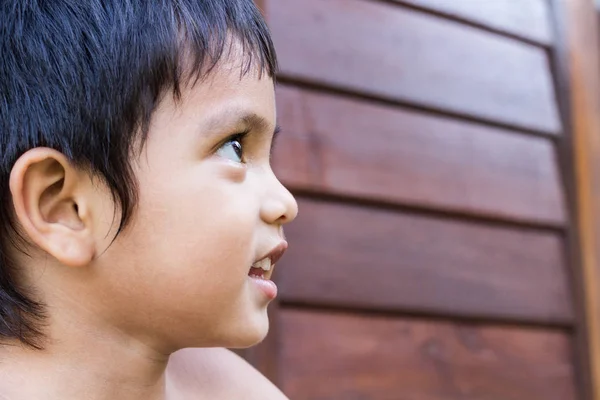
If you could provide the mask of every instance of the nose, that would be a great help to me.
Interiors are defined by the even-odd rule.
[[[266,194],[261,207],[261,217],[267,224],[277,224],[282,225],[290,222],[294,220],[298,213],[298,205],[294,197],[286,187],[278,180],[274,174],[270,170],[270,177]]]

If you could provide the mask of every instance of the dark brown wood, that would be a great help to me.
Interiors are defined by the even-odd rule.
[[[404,399],[428,400],[576,400],[573,380],[572,357],[569,335],[560,331],[491,326],[476,326],[451,323],[312,312],[295,310],[282,310],[281,319],[282,338],[280,358],[282,386],[287,395],[294,400],[339,399],[350,400],[367,399],[390,400]]]
[[[541,48],[487,32],[390,4],[360,0],[265,0],[265,6],[281,65],[282,77],[350,90],[392,101],[405,102],[446,112],[547,133],[555,134],[561,131],[546,52]]]
[[[421,312],[455,316],[567,325],[572,323],[571,295],[568,286],[561,236],[555,233],[520,230],[378,210],[299,198],[300,213],[298,219],[286,230],[291,246],[277,270],[277,280],[280,287],[280,298],[287,303],[308,304],[361,309]]]
[[[286,132],[281,136],[273,161],[275,170],[283,181],[291,187],[400,204],[475,215],[512,221],[561,227],[565,225],[566,213],[554,144],[547,138],[522,135],[518,133],[392,107],[372,104],[281,85],[277,92],[279,121]]]
[[[474,0],[394,0],[404,4],[408,4],[432,10],[450,16],[466,20],[485,27],[519,37],[548,46],[553,44],[552,30],[549,6],[546,0],[494,0],[490,1]]]

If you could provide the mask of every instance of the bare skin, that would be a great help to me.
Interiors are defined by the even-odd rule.
[[[283,400],[288,399],[279,389],[249,364],[231,351],[221,348],[198,348],[196,349],[185,349],[171,355],[163,375],[164,379],[159,380],[156,384],[164,394],[161,398],[167,400],[211,400],[215,399],[276,400]],[[30,382],[34,378],[30,371],[23,371],[19,368],[0,369],[3,381],[0,385],[0,400],[12,400],[47,399],[51,394],[51,385],[37,385],[33,388]],[[125,391],[111,394],[106,390],[106,399],[133,398],[129,396],[145,396],[146,392],[129,393]],[[87,399],[85,392],[94,390],[89,388],[72,394],[70,398]],[[75,369],[73,376],[82,376],[79,372]],[[28,377],[26,382],[18,377]],[[50,367],[46,372],[55,370]],[[68,373],[65,369],[61,373]]]
[[[132,392],[124,390],[112,394],[108,389],[112,386],[107,382],[105,387],[97,388],[96,391],[104,391],[107,399],[118,399],[141,398],[145,396],[153,396],[156,390],[165,393],[154,398],[169,400],[212,400],[217,399],[230,400],[286,400],[287,398],[281,391],[253,367],[231,351],[221,348],[198,348],[181,350],[171,355],[161,379],[150,386],[152,390]],[[62,380],[60,376],[53,376],[53,371],[69,374],[68,369],[57,371],[54,366],[46,369],[45,379],[33,375],[26,365],[24,369],[18,368],[11,367],[0,368],[0,375],[4,379],[0,384],[0,400],[35,400],[52,398],[52,385],[40,383],[45,380],[49,383]],[[90,386],[77,390],[73,390],[63,398],[88,399],[87,393],[95,390]],[[71,373],[75,376],[83,377],[78,369],[74,368]],[[38,382],[35,386],[30,383],[34,381]],[[61,390],[61,396],[65,396],[65,392]],[[113,364],[106,368],[114,368]],[[91,381],[87,381],[85,387]],[[150,399],[154,397],[144,397]]]
[[[168,377],[167,388],[173,389],[177,387],[188,388],[183,390],[183,400],[211,399],[229,399],[262,400],[266,399],[279,400],[288,399],[285,395],[261,374],[237,355],[225,349],[187,349],[174,354],[168,368]],[[174,399],[181,399],[173,391]],[[195,397],[194,393],[202,393],[201,397]],[[237,379],[230,379],[233,375]],[[173,379],[169,379],[172,375]]]
[[[257,71],[240,78],[238,61],[234,53],[202,83],[186,88],[180,103],[167,95],[153,115],[147,143],[133,162],[138,184],[139,199],[131,225],[112,242],[117,228],[113,218],[115,207],[109,190],[98,179],[70,164],[64,156],[55,150],[42,148],[29,150],[14,165],[10,183],[16,219],[29,244],[28,256],[15,251],[23,282],[47,305],[44,350],[31,350],[15,342],[0,348],[0,394],[11,400],[47,399],[130,400],[229,399],[285,399],[279,390],[235,354],[217,347],[247,347],[262,341],[268,330],[267,307],[271,299],[248,274],[250,266],[283,242],[282,226],[295,218],[298,204],[274,176],[268,161],[276,122],[273,80]],[[244,132],[247,137],[236,143],[232,135]]]

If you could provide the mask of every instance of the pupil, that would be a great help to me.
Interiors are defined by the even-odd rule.
[[[242,158],[242,153],[243,155],[241,143],[239,141],[235,141],[234,143],[233,141],[233,147],[236,154],[239,158]]]

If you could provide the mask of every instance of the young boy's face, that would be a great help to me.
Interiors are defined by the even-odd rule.
[[[183,98],[177,102],[168,94],[153,115],[147,141],[141,154],[133,163],[139,185],[139,202],[130,225],[92,264],[94,286],[86,288],[84,281],[81,290],[94,290],[97,311],[121,329],[134,334],[147,335],[146,340],[177,348],[195,346],[249,346],[263,339],[268,329],[266,308],[273,296],[256,279],[249,277],[250,266],[283,242],[282,225],[294,219],[297,213],[297,205],[293,197],[274,176],[269,163],[276,116],[273,80],[266,74],[255,71],[240,77],[239,61],[224,61],[207,78],[183,90]],[[112,223],[112,206],[107,193],[100,190],[107,229]],[[231,140],[232,135],[246,133],[245,138]],[[111,236],[97,237],[98,241],[110,241]]]

